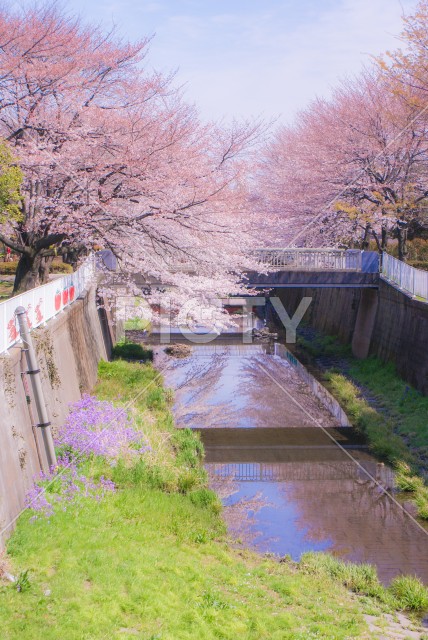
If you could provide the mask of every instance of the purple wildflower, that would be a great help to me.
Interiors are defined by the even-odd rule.
[[[72,409],[63,427],[59,429],[55,445],[68,447],[78,454],[93,454],[115,459],[126,453],[144,453],[147,449],[143,434],[135,430],[133,423],[126,410],[115,406],[107,401],[100,401],[95,397],[85,394],[80,401],[72,405]]]
[[[64,512],[67,510],[67,504],[76,504],[80,497],[93,498],[98,501],[102,499],[107,492],[114,492],[116,488],[114,483],[102,476],[98,483],[81,473],[74,462],[59,460],[59,465],[48,474],[41,474],[43,485],[35,484],[26,496],[26,506],[36,512],[32,520],[42,516],[49,518],[54,514],[53,504],[60,504]],[[52,503],[47,499],[52,496]]]

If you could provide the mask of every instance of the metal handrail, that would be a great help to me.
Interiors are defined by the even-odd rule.
[[[361,271],[362,267],[362,252],[358,250],[343,250],[334,248],[312,249],[280,248],[266,248],[262,249],[256,249],[253,254],[260,264],[278,268],[282,267],[306,270],[322,270]]]
[[[384,252],[382,256],[382,262],[381,277],[387,281],[396,285],[403,291],[424,302],[428,302],[428,271],[424,271],[411,266]]]

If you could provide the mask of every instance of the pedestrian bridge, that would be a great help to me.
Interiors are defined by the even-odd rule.
[[[260,266],[260,270],[248,273],[249,284],[256,288],[334,288],[378,288],[380,265],[379,254],[371,251],[328,249],[307,249],[267,248],[255,250],[253,254]]]
[[[248,284],[254,288],[264,289],[275,288],[359,288],[378,289],[380,279],[398,288],[408,295],[421,301],[428,302],[428,271],[417,269],[384,252],[381,256],[378,252],[355,250],[344,250],[332,248],[313,249],[299,248],[257,248],[252,253],[252,257],[258,266],[251,271],[247,272]],[[191,274],[197,272],[199,266],[185,255],[181,256],[174,255],[161,257],[165,262],[165,266],[170,272]],[[135,283],[141,287],[163,285],[162,281],[155,278],[149,278],[142,274],[134,274]],[[111,284],[121,285],[127,281],[123,275],[115,274],[111,278]],[[109,266],[103,256],[102,260],[110,271],[114,272],[115,268]]]
[[[331,248],[316,249],[286,248],[262,248],[253,250],[251,257],[258,267],[251,271],[247,271],[248,284],[254,288],[325,287],[336,288],[340,287],[369,288],[378,288],[380,261],[378,252],[367,252],[359,250],[343,250]],[[175,254],[168,256],[162,256],[166,266],[170,272],[191,274],[197,272],[199,265],[191,260],[187,255],[179,256]],[[152,278],[147,278],[142,274],[135,274],[135,280],[137,285],[143,286],[147,284],[153,285],[160,284]]]

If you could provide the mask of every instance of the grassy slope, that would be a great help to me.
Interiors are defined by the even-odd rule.
[[[428,475],[428,397],[423,396],[399,377],[393,364],[386,364],[374,357],[363,360],[358,360],[352,357],[349,347],[342,345],[333,337],[318,335],[310,341],[300,337],[297,344],[297,353],[309,359],[313,363],[326,362],[337,357],[345,363],[345,371],[339,371],[334,367],[318,371],[318,376],[341,404],[347,413],[353,425],[364,432],[372,449],[375,454],[400,468],[398,479],[399,485],[405,485],[402,475],[411,476],[411,470],[406,474],[404,462],[423,476]],[[428,489],[420,482],[415,498],[421,516],[428,518]]]
[[[65,512],[59,511],[49,520],[30,521],[30,513],[23,514],[8,547],[13,573],[29,570],[30,588],[19,592],[13,584],[0,586],[0,627],[2,640],[22,639],[26,640],[139,638],[144,640],[229,639],[334,639],[358,637],[363,627],[362,612],[375,612],[398,604],[377,582],[372,571],[354,566],[349,568],[326,556],[309,554],[301,564],[282,563],[230,548],[227,543],[216,497],[206,488],[204,472],[200,464],[201,445],[190,431],[175,432],[168,408],[169,393],[162,388],[161,380],[151,366],[116,362],[101,364],[97,392],[100,398],[127,400],[143,389],[134,409],[136,418],[143,427],[153,449],[146,459],[134,464],[123,462],[110,469],[101,459],[85,461],[84,470],[96,477],[103,473],[114,479],[120,490],[100,502],[85,500]],[[376,597],[357,599],[342,584]]]
[[[428,397],[423,396],[399,377],[393,364],[386,364],[374,356],[364,360],[358,360],[351,355],[350,348],[339,343],[331,336],[318,335],[311,341],[298,337],[297,351],[310,358],[313,363],[317,363],[320,359],[328,362],[328,358],[336,356],[346,362],[346,371],[339,371],[334,367],[327,367],[325,371],[319,371],[336,394],[343,394],[343,403],[350,405],[350,394],[360,399],[376,413],[378,421],[386,426],[388,430],[400,437],[401,445],[396,441],[399,449],[408,451],[420,460],[421,465],[428,461]],[[364,398],[369,396],[369,402]],[[351,405],[351,418],[353,413]]]

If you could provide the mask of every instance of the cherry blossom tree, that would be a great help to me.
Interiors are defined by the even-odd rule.
[[[393,93],[375,70],[367,70],[359,78],[341,83],[330,100],[320,99],[314,101],[306,111],[302,112],[293,126],[281,129],[268,147],[259,169],[259,196],[266,207],[276,218],[276,224],[289,224],[290,240],[316,244],[349,243],[364,233],[364,242],[373,232],[380,248],[386,244],[388,230],[417,216],[428,195],[428,130],[424,119],[415,119],[415,107],[407,103]]]
[[[232,125],[228,128],[201,123],[194,107],[185,104],[179,92],[172,87],[171,79],[145,70],[144,62],[149,40],[130,45],[61,13],[56,7],[49,6],[14,13],[3,8],[0,12],[0,133],[8,140],[19,160],[24,175],[20,214],[0,221],[0,240],[20,255],[14,291],[26,290],[46,279],[46,265],[54,255],[75,255],[97,246],[112,250],[127,273],[140,271],[177,287],[186,295],[199,290],[225,296],[238,286],[250,243],[242,210],[244,199],[243,177],[246,170],[246,153],[257,141],[264,128],[257,122]],[[176,273],[177,260],[192,264],[193,275]]]
[[[425,114],[427,109],[428,81],[428,67],[427,63],[428,47],[428,0],[420,0],[413,12],[403,17],[404,25],[400,39],[403,43],[404,47],[388,52],[378,60],[384,79],[388,81],[392,91],[403,98],[410,104]]]

